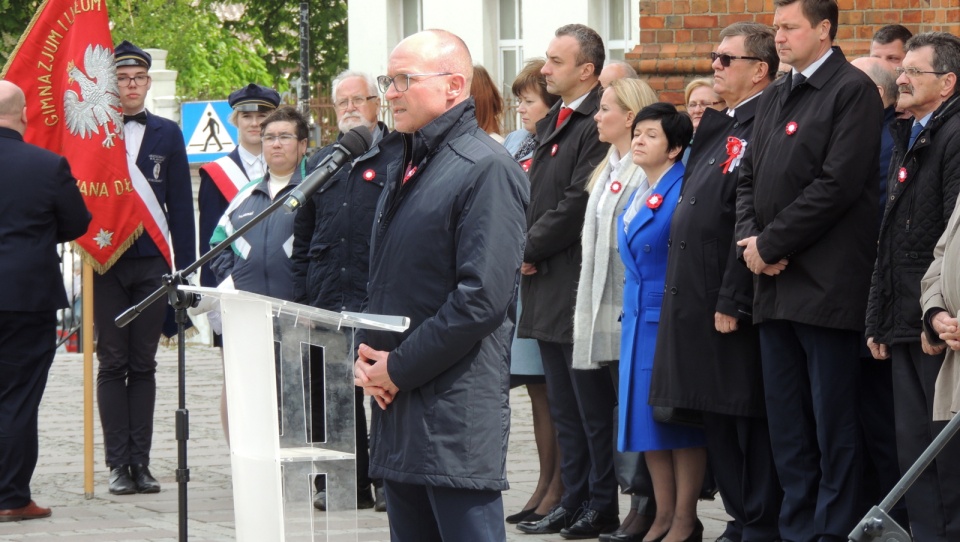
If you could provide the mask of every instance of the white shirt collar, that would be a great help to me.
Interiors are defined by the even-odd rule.
[[[801,72],[808,80],[823,64],[833,53],[832,47],[827,50],[825,54]],[[797,73],[795,69],[791,73],[791,77],[796,73]]]
[[[569,104],[562,104],[563,107],[568,107],[575,110],[579,107],[589,94],[592,90],[589,91],[578,98],[574,100]]]
[[[763,91],[761,91],[747,98],[741,102],[733,108],[728,108],[726,111],[727,116],[734,117],[736,109],[751,101],[755,99],[761,95]]]

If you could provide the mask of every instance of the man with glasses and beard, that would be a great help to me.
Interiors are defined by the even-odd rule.
[[[389,132],[388,127],[377,119],[381,104],[374,78],[366,73],[347,70],[334,79],[332,92],[340,133],[338,140],[348,131],[359,126],[368,128],[373,136],[370,149],[343,167],[312,195],[298,211],[294,228],[293,260],[294,264],[294,301],[330,311],[359,311],[366,294],[371,229],[377,204],[391,168],[398,172],[402,149],[395,138],[393,146],[385,144],[384,138]],[[361,509],[375,507],[379,511],[386,511],[381,480],[370,480],[366,417],[362,388],[356,387],[356,439],[358,490],[357,507]],[[319,150],[309,161],[307,171],[314,171],[335,149],[334,143]],[[313,504],[320,510],[326,510],[325,478],[316,478],[317,492]],[[314,411],[313,420],[323,419],[322,412]],[[371,495],[371,482],[374,486],[375,500]],[[317,401],[311,404],[323,407]]]

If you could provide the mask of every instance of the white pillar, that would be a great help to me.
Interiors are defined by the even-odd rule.
[[[180,105],[176,95],[176,86],[177,72],[166,68],[167,51],[159,49],[144,49],[152,58],[152,66],[149,73],[152,79],[152,85],[146,99],[146,108],[156,115],[172,120],[180,124]]]

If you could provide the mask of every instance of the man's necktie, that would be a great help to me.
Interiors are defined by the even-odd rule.
[[[923,129],[923,125],[918,122],[915,122],[912,129],[909,140],[908,149],[913,147],[915,141],[920,133]]]
[[[555,128],[559,128],[572,113],[574,109],[567,107],[562,107],[559,113]]]
[[[141,123],[139,124],[145,125],[147,121],[147,115],[145,111],[142,111],[134,115],[124,115],[123,117],[124,123],[131,122],[131,121]]]
[[[806,81],[807,78],[801,73],[795,73],[792,79],[792,83],[791,92],[797,88],[801,84]]]

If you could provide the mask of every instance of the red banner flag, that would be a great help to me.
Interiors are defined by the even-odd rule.
[[[28,123],[25,140],[64,156],[68,161],[93,219],[86,234],[76,241],[86,261],[103,274],[145,229],[170,262],[170,250],[165,236],[150,215],[129,174],[113,49],[105,0],[46,0],[41,5],[10,58],[0,77],[18,85],[26,95]]]

